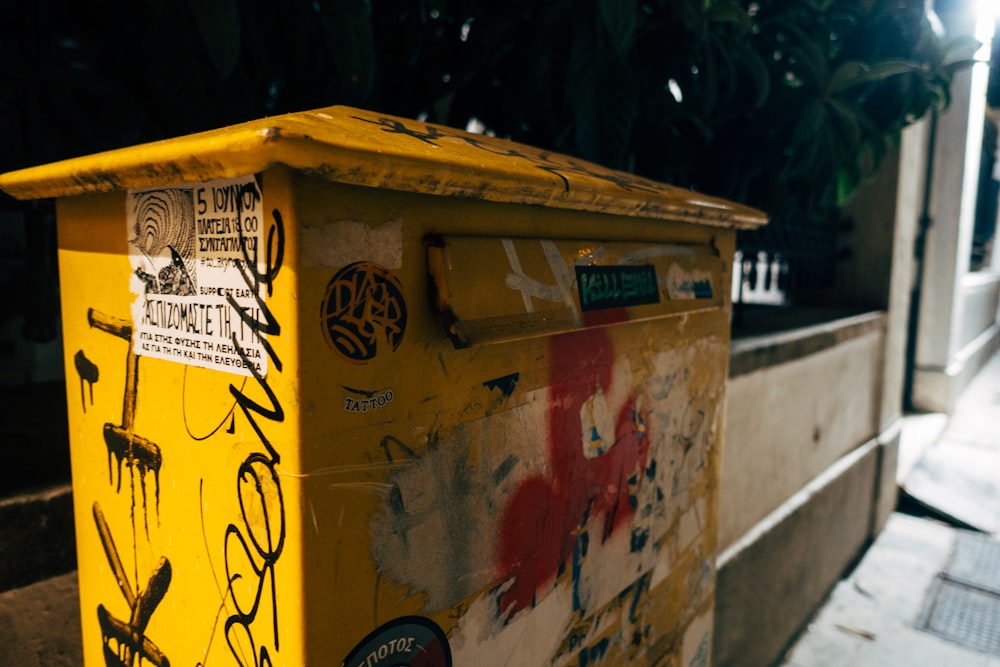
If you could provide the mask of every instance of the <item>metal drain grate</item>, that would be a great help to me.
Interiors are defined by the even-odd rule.
[[[961,533],[956,536],[955,547],[948,564],[935,580],[928,593],[916,628],[978,651],[1000,656],[1000,542],[985,536],[969,533]]]
[[[955,543],[955,548],[951,560],[945,570],[944,575],[951,580],[965,583],[972,586],[1000,594],[1000,542],[988,536],[968,533],[959,533]]]
[[[939,577],[932,588],[930,597],[931,603],[926,609],[918,625],[920,629],[948,640],[979,651],[1000,656],[1000,596],[993,593],[947,580]]]

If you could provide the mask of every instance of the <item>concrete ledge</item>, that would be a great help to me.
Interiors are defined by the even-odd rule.
[[[773,512],[717,558],[718,575],[713,656],[716,667],[750,667],[771,665],[776,661],[849,566],[855,561],[869,541],[875,502],[873,491],[879,479],[879,442],[873,439],[840,459]]]
[[[875,488],[875,510],[872,517],[873,522],[871,532],[873,538],[883,529],[896,508],[898,501],[897,469],[899,465],[900,451],[905,420],[901,418],[895,421],[877,437],[878,455],[878,475]]]
[[[730,349],[730,378],[809,356],[875,330],[885,329],[887,316],[880,310],[785,331],[733,339]]]
[[[83,665],[78,585],[77,573],[73,572],[49,579],[43,582],[0,594],[0,665],[23,667],[78,667]]]
[[[995,323],[976,337],[957,354],[954,361],[945,368],[935,367],[918,367],[914,370],[913,383],[913,405],[921,411],[951,413],[958,398],[972,380],[996,352],[1000,350],[1000,323]]]
[[[0,500],[0,591],[19,588],[50,577],[70,572],[76,568],[75,537],[71,487],[67,484],[45,490]],[[17,664],[4,662],[0,659],[0,664]]]

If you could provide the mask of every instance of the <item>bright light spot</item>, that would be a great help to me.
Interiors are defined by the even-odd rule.
[[[467,41],[471,28],[471,24],[474,19],[470,19],[461,26],[460,31],[460,41],[465,42]]]
[[[692,198],[688,200],[690,204],[697,206],[713,208],[725,210],[731,210],[732,206],[726,203],[704,200],[696,198]]]
[[[667,83],[667,88],[670,93],[677,103],[683,102],[683,96],[682,91],[679,85],[676,80],[671,78]]]
[[[784,75],[784,80],[786,84],[793,88],[798,88],[803,87],[804,83],[794,72],[790,71],[786,71]]]
[[[982,44],[981,48],[975,53],[975,59],[988,62],[991,57],[991,41],[993,36],[996,18],[1000,13],[997,0],[978,0],[976,8],[976,23],[975,36]]]
[[[469,120],[466,126],[465,130],[470,133],[477,134],[482,134],[486,131],[486,127],[484,123],[477,118],[473,116]]]
[[[445,84],[450,82],[452,77],[449,73],[446,73],[442,75],[442,80]]]

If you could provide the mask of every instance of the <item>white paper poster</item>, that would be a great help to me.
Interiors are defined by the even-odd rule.
[[[265,319],[262,313],[266,291],[258,278],[263,272],[262,232],[264,224],[261,189],[254,176],[166,188],[129,190],[127,201],[128,246],[132,270],[129,289],[136,295],[132,309],[134,351],[139,355],[237,374],[266,376],[267,362],[263,333],[254,327]]]

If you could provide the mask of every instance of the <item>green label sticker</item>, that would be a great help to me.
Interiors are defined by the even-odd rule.
[[[575,268],[581,307],[583,311],[617,308],[659,303],[660,298],[655,267],[651,265],[620,266],[580,265]]]

